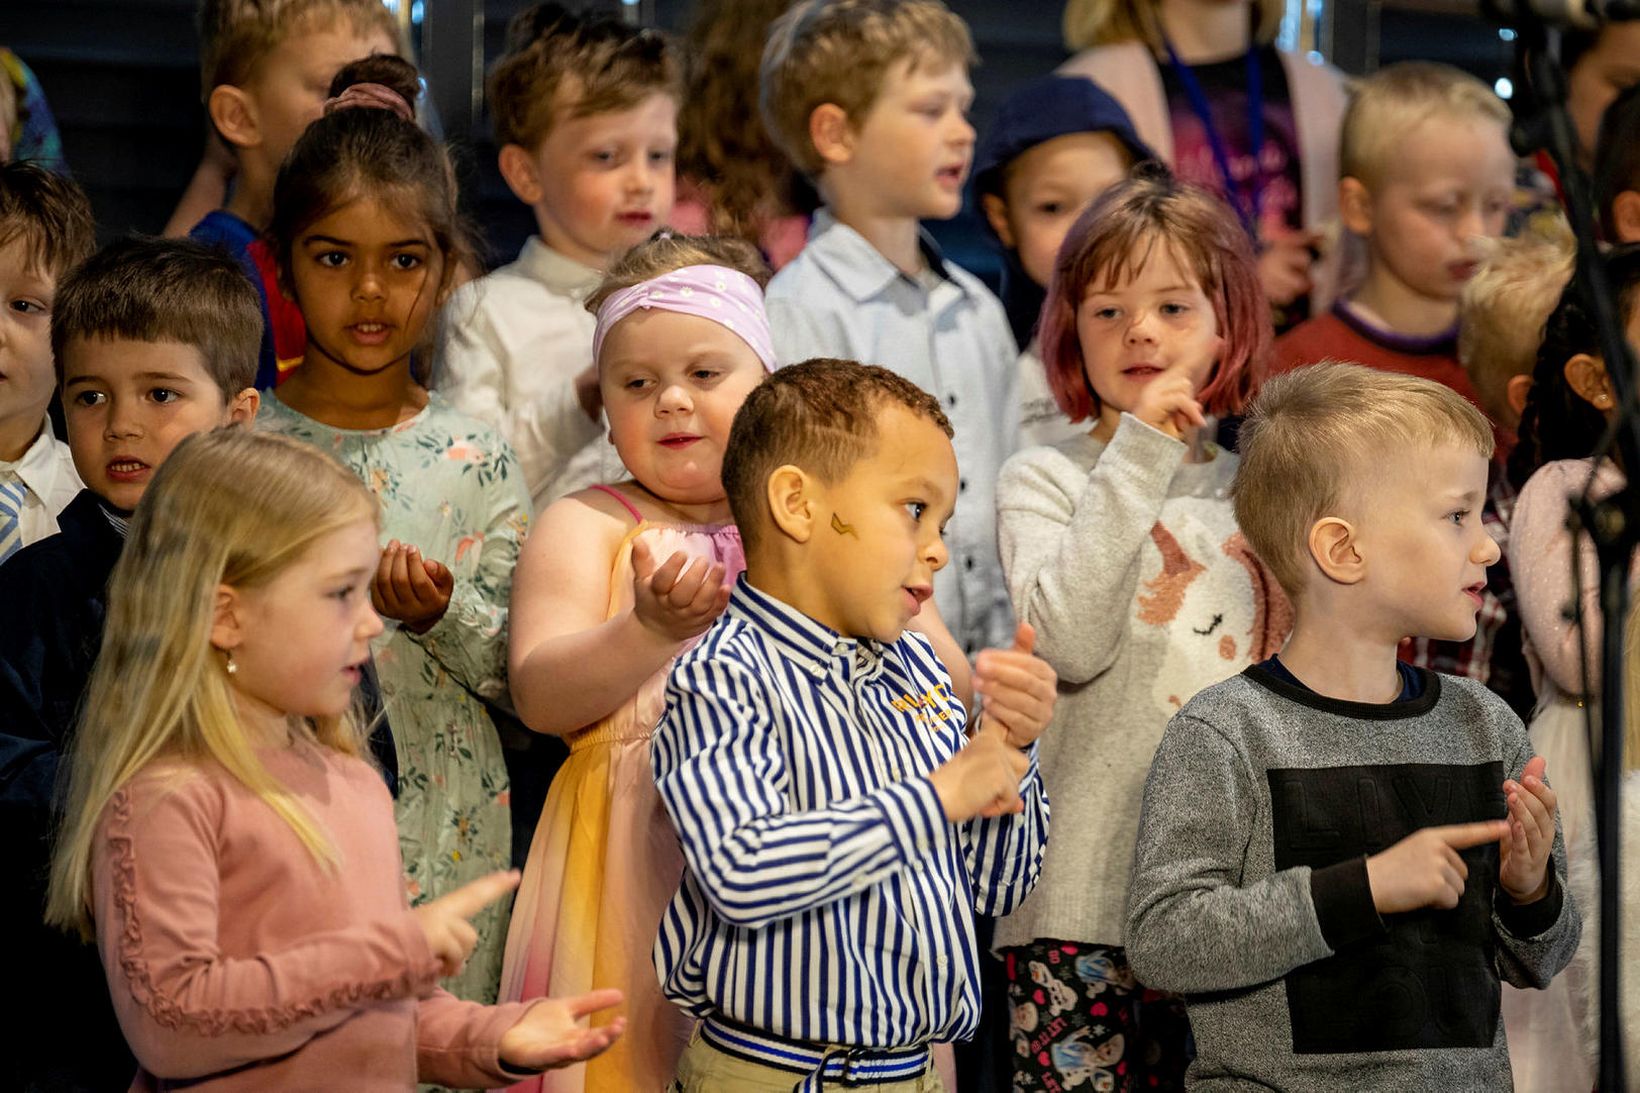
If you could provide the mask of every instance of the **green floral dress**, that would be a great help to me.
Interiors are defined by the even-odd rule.
[[[506,664],[507,616],[512,575],[529,518],[529,502],[510,448],[493,429],[455,410],[435,392],[418,415],[388,430],[337,430],[296,412],[270,392],[264,397],[256,428],[296,437],[332,454],[359,475],[381,502],[383,544],[394,538],[447,565],[456,580],[447,613],[425,634],[415,635],[391,622],[374,645],[374,657],[400,768],[396,818],[410,901],[419,904],[510,864],[509,784],[499,738],[484,702],[507,702]],[[473,920],[480,939],[463,973],[442,984],[459,997],[490,1004],[496,999],[510,901],[500,901]]]

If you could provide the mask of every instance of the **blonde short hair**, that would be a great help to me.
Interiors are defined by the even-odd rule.
[[[1431,118],[1438,117],[1472,123],[1493,122],[1507,129],[1512,117],[1507,106],[1483,81],[1450,65],[1410,60],[1386,66],[1356,84],[1343,120],[1340,135],[1340,177],[1356,178],[1370,186],[1381,177],[1384,169],[1412,128]]]
[[[253,76],[258,65],[283,42],[294,35],[336,25],[343,21],[360,36],[379,29],[394,43],[396,53],[405,53],[402,31],[381,0],[201,0],[197,19],[201,50],[200,67],[203,97],[209,98],[212,89],[221,85],[242,86]]]
[[[774,22],[763,54],[759,103],[764,122],[774,142],[801,172],[816,178],[824,166],[809,136],[809,121],[816,107],[830,103],[842,108],[852,125],[859,125],[877,100],[888,70],[898,62],[909,61],[913,72],[924,66],[972,65],[978,62],[967,25],[939,0],[803,0]]]
[[[1066,0],[1062,19],[1062,34],[1066,48],[1074,52],[1090,48],[1140,40],[1159,52],[1163,47],[1156,0]],[[1279,31],[1285,9],[1284,0],[1254,0],[1254,40],[1261,45],[1273,41]]]
[[[1488,416],[1501,424],[1509,424],[1514,416],[1507,402],[1507,385],[1513,377],[1533,374],[1546,323],[1574,271],[1575,241],[1563,218],[1555,217],[1553,229],[1516,238],[1493,241],[1491,252],[1476,275],[1467,283],[1461,295],[1458,356]]]
[[[1316,521],[1334,512],[1359,477],[1389,452],[1446,444],[1464,446],[1489,459],[1495,446],[1492,427],[1479,410],[1448,387],[1426,379],[1340,362],[1326,362],[1302,368],[1268,380],[1254,401],[1239,434],[1240,465],[1230,489],[1237,521],[1246,538],[1291,598],[1296,598],[1305,584],[1308,533]]]

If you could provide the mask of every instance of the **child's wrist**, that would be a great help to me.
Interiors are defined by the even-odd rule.
[[[1525,896],[1518,895],[1513,891],[1505,887],[1505,893],[1515,906],[1527,906],[1538,902],[1547,896],[1550,885],[1549,872],[1546,866],[1542,877],[1537,887]]]

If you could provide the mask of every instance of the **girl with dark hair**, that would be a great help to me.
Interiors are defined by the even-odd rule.
[[[424,346],[455,269],[470,252],[446,152],[415,123],[416,69],[398,58],[379,56],[352,64],[338,76],[326,114],[302,135],[279,172],[270,236],[283,290],[301,311],[308,333],[302,366],[264,402],[258,428],[295,436],[337,456],[365,481],[380,504],[383,548],[371,590],[378,610],[395,624],[375,644],[377,669],[400,764],[399,837],[412,903],[418,905],[510,864],[509,783],[498,736],[484,703],[506,694],[506,628],[511,575],[531,511],[510,449],[494,430],[458,412],[419,382],[411,360]],[[496,998],[507,915],[505,899],[476,916],[477,946],[464,968],[444,981],[453,994],[484,1003]]]

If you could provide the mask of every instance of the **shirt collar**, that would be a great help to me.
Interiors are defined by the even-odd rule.
[[[602,272],[574,260],[551,248],[538,236],[530,236],[520,253],[518,264],[534,279],[543,283],[554,293],[583,300],[602,281]]]
[[[846,679],[874,680],[884,672],[883,647],[873,640],[846,637],[794,607],[753,586],[742,572],[732,590],[729,610],[743,617],[767,637],[780,653],[796,661],[817,678],[834,673]]]
[[[36,498],[46,501],[53,495],[62,466],[56,447],[56,442],[49,417],[44,423],[38,436],[17,462],[10,464],[0,463],[0,469],[9,470],[17,475],[24,485]]]
[[[816,212],[805,253],[812,254],[817,265],[857,302],[864,302],[882,293],[897,280],[915,283],[886,258],[855,229],[838,221],[830,211],[823,208]],[[961,281],[954,278],[943,257],[943,253],[927,231],[919,227],[919,246],[932,271],[966,295],[968,291]]]

